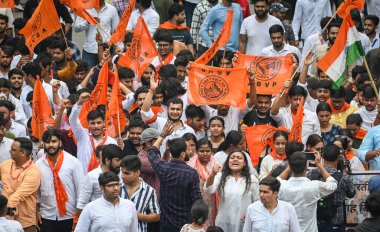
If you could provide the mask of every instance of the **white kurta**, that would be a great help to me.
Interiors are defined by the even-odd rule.
[[[244,194],[245,190],[246,184],[245,178],[240,178],[236,181],[233,177],[229,176],[227,177],[223,193],[220,197],[220,203],[218,211],[216,218],[215,224],[220,227],[225,231],[232,232],[241,232],[243,228],[242,218],[245,217],[248,206],[259,199],[258,182],[257,178],[253,175],[251,175],[252,183],[248,192]],[[222,173],[220,172],[215,176],[213,185],[212,185],[207,188],[205,183],[205,192],[209,194],[215,193],[217,191],[220,184]]]

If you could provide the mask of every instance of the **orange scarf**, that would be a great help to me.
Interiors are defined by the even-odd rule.
[[[346,159],[349,160],[350,160],[355,157],[355,154],[353,152],[349,151],[345,154]]]
[[[61,149],[58,154],[55,167],[53,166],[52,162],[47,154],[46,155],[48,163],[53,174],[54,180],[54,186],[57,203],[58,209],[60,216],[63,216],[67,214],[66,207],[66,203],[68,200],[68,196],[65,189],[63,184],[59,176],[59,171],[63,163],[64,155]]]
[[[286,158],[286,155],[285,154],[281,156],[278,155],[274,149],[270,154],[274,159],[283,160],[287,159]]]
[[[177,26],[177,25],[172,24],[170,21],[166,21],[166,22],[158,26],[158,29],[162,29],[175,30],[175,29],[178,30],[189,30],[190,32],[190,28],[181,24]]]
[[[204,167],[200,162],[197,156],[195,166],[200,176],[203,180],[207,181],[209,174],[206,172]]]
[[[331,99],[329,99],[325,102],[328,103],[330,106],[332,111],[332,115],[333,114],[341,113],[349,109],[350,107],[350,105],[346,102],[344,102],[344,104],[340,110],[335,109],[332,104]]]
[[[173,53],[169,53],[169,54],[163,61],[161,58],[161,62],[162,64],[158,67],[160,68],[161,66],[170,64],[170,63],[174,58],[174,57]]]
[[[355,133],[354,138],[358,139],[359,140],[363,140],[366,134],[367,134],[367,130],[360,128],[356,134]]]
[[[163,110],[162,106],[151,106],[151,108],[154,114],[157,115],[158,113],[162,113],[163,111]]]
[[[90,136],[90,139],[92,147],[92,152],[90,161],[88,165],[88,172],[89,172],[94,169],[98,167],[99,165],[99,163],[97,159],[96,158],[95,151],[97,148],[98,147],[104,145],[104,144],[107,140],[108,136],[105,131],[105,136],[103,140],[95,147],[94,143],[93,138],[94,137]]]

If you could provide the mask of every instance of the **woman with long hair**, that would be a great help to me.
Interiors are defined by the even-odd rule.
[[[220,197],[219,207],[215,222],[215,225],[220,226],[224,231],[233,232],[241,232],[243,228],[247,207],[258,199],[259,194],[258,187],[258,181],[256,177],[250,173],[248,165],[248,160],[244,152],[236,150],[238,151],[232,151],[228,156],[222,168],[218,165],[214,166],[213,170],[206,183],[205,188],[206,193],[211,194],[218,192]]]
[[[306,144],[306,152],[317,152],[321,153],[322,149],[324,145],[322,137],[317,134],[311,134],[308,138]]]
[[[272,170],[283,162],[286,158],[285,146],[288,141],[288,133],[284,131],[278,130],[273,136],[274,146],[274,150],[268,155],[264,157],[261,163],[259,177],[260,180],[266,177]]]
[[[216,153],[221,143],[225,140],[224,135],[225,123],[223,118],[219,116],[213,116],[209,121],[209,136],[208,140],[212,143],[212,149],[213,153]]]
[[[325,102],[320,102],[322,103],[319,103],[316,109],[316,111],[320,124],[321,133],[324,145],[328,145],[332,143],[336,134],[340,131],[341,127],[337,125],[330,123],[331,116],[332,114],[332,110],[329,104]]]

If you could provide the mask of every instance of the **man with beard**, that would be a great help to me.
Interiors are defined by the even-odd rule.
[[[167,29],[172,35],[173,39],[183,43],[187,46],[188,50],[190,50],[193,55],[194,53],[193,44],[193,40],[190,34],[190,28],[182,25],[185,21],[185,10],[183,5],[176,3],[174,3],[169,7],[168,12],[169,16],[169,20],[159,26],[158,29]]]
[[[273,16],[268,14],[269,10],[269,5],[268,0],[255,0],[254,3],[255,14],[245,19],[244,19],[240,32],[239,51],[246,54],[251,55],[260,55],[262,49],[266,47],[271,45],[271,40],[270,36],[268,32],[270,27],[274,25],[282,25],[281,21],[277,18]]]
[[[290,8],[286,8],[282,3],[276,2],[277,3],[272,3],[270,6],[270,14],[277,18],[282,22],[282,26],[284,27],[285,35],[285,41],[291,45],[294,46],[295,42],[295,38],[293,30],[291,26],[285,22],[285,16],[289,9]]]
[[[84,128],[79,120],[79,114],[82,108],[83,103],[89,100],[91,93],[85,92],[79,96],[79,100],[73,107],[71,113],[69,117],[69,122],[72,129],[74,135],[77,140],[77,156],[83,165],[83,169],[87,171],[91,171],[93,167],[89,168],[89,164],[91,160],[94,164],[96,158],[94,153],[97,147],[103,145],[113,144],[117,144],[115,140],[107,135],[105,128],[105,115],[98,110],[91,110],[87,116],[88,129]],[[90,133],[87,132],[90,131]]]
[[[378,101],[378,100],[372,87],[373,86],[369,86],[367,87],[366,87],[363,93],[363,101],[364,105],[360,107],[357,111],[353,112],[360,115],[363,121],[361,125],[362,128],[368,131],[371,128],[375,125],[377,125],[380,123],[375,123],[375,121],[379,116],[377,107]]]
[[[142,148],[141,139],[141,135],[143,131],[147,126],[147,125],[142,122],[138,120],[131,120],[127,128],[128,132],[128,139],[124,141],[123,140],[122,149],[122,157],[128,156],[131,155],[137,155]]]
[[[0,78],[9,78],[8,73],[10,71],[10,67],[12,62],[14,53],[14,49],[12,47],[5,45],[4,45],[0,47]]]
[[[172,98],[167,101],[167,108],[168,118],[165,118],[155,115],[151,108],[153,101],[153,96],[155,92],[158,85],[158,81],[152,75],[150,82],[150,88],[146,96],[141,109],[140,113],[142,118],[149,126],[158,130],[158,131],[162,131],[165,124],[170,120],[174,126],[173,133],[164,140],[163,144],[160,148],[162,154],[164,154],[166,147],[166,141],[181,137],[185,134],[190,133],[195,134],[194,130],[189,126],[182,122],[181,118],[183,111],[183,101],[179,98]]]
[[[334,89],[332,90],[330,98],[327,102],[330,105],[332,112],[330,123],[337,125],[344,129],[346,128],[346,120],[349,115],[355,112],[358,108],[358,107],[351,105],[346,102],[345,103],[346,92],[345,88],[342,86],[338,89]]]
[[[84,209],[79,220],[75,230],[77,232],[118,231],[138,232],[138,225],[137,214],[135,206],[130,200],[120,198],[120,178],[114,172],[105,172],[99,176],[98,180],[103,196],[87,205]],[[67,231],[72,231],[71,229]]]
[[[14,120],[19,123],[23,125],[26,125],[27,121],[27,118],[24,111],[21,103],[19,99],[15,98],[11,93],[11,84],[9,80],[5,78],[0,78],[0,100],[9,100],[15,107],[15,113],[13,116]]]
[[[178,56],[174,63],[177,69],[177,79],[181,84],[183,88],[187,90],[188,84],[188,71],[186,68],[189,63],[188,59],[184,56]]]
[[[377,31],[376,33],[376,29],[379,23],[379,17],[378,17],[375,15],[369,15],[365,18],[364,25],[364,31],[365,33],[368,37],[371,43],[371,49],[379,48],[380,46],[380,35]]]
[[[0,46],[7,45],[11,45],[11,41],[12,39],[6,34],[7,32],[8,26],[8,22],[9,20],[7,16],[2,14],[0,14]]]
[[[6,127],[5,129],[6,123],[3,117],[0,116],[0,164],[4,161],[9,159],[11,158],[10,154],[11,146],[13,142],[13,140],[4,136],[4,135],[6,132]]]
[[[125,87],[126,91],[123,92],[125,92],[129,91],[129,94],[126,95],[126,99],[122,102],[123,108],[124,110],[128,110],[131,116],[131,120],[134,120],[141,121],[141,118],[140,113],[141,107],[148,92],[149,88],[149,87],[144,86],[140,86],[135,92],[132,92],[129,88]]]
[[[58,39],[53,42],[51,46],[52,51],[53,55],[53,61],[54,61],[51,66],[52,72],[53,70],[53,76],[49,73],[52,77],[57,78],[57,77],[63,81],[66,81],[70,79],[74,74],[76,70],[77,66],[76,62],[73,59],[73,55],[74,55],[73,51],[70,47],[66,47],[66,45],[63,39]]]
[[[113,144],[102,146],[101,151],[101,164],[95,169],[87,173],[84,177],[81,183],[79,196],[76,208],[76,217],[80,218],[79,217],[82,211],[86,204],[99,198],[103,195],[102,194],[99,184],[98,179],[101,174],[109,171],[119,175],[120,171],[120,164],[122,157],[122,150],[118,146]]]
[[[50,129],[45,131],[42,137],[44,144],[45,155],[35,162],[41,174],[41,184],[38,192],[37,217],[41,231],[49,231],[66,232],[72,230],[73,222],[72,214],[74,213],[80,188],[80,184],[84,174],[82,166],[79,160],[70,154],[61,149],[62,145],[61,137],[59,131],[54,129]]]
[[[192,205],[199,199],[201,199],[201,195],[199,187],[199,177],[197,171],[189,166],[184,162],[190,159],[189,158],[186,153],[187,148],[186,141],[182,138],[175,138],[170,141],[169,149],[172,156],[172,158],[168,163],[159,158],[160,155],[159,148],[164,146],[162,144],[164,140],[176,133],[175,129],[178,122],[172,121],[167,121],[161,128],[162,133],[155,142],[152,147],[148,152],[148,158],[155,172],[159,176],[160,184],[160,197],[159,202],[161,211],[160,224],[160,231],[171,232],[176,232],[180,231],[183,225],[188,223],[192,223],[191,210]]]
[[[89,67],[87,63],[85,61],[81,60],[77,60],[76,62],[77,66],[76,70],[72,78],[65,83],[67,84],[70,94],[74,94],[78,92],[77,91],[83,88],[81,85],[81,84],[85,79],[86,75],[88,75],[89,71]],[[91,83],[88,83],[86,87],[86,88],[93,89],[93,87]],[[93,69],[89,72],[92,72],[93,74]]]
[[[160,29],[158,30],[157,30],[153,38],[157,43],[157,50],[159,54],[158,55],[152,62],[151,64],[155,67],[156,71],[157,71],[163,66],[170,64],[174,64],[174,62],[176,58],[173,54],[173,37],[170,31],[165,29]]]
[[[206,18],[201,26],[199,33],[202,39],[206,44],[206,46],[208,49],[219,35],[226,20],[227,10],[233,10],[233,16],[231,28],[231,35],[228,42],[225,46],[225,50],[230,50],[234,52],[238,51],[239,44],[238,35],[243,21],[243,17],[241,8],[239,4],[233,2],[233,0],[224,0],[220,3],[212,7]],[[209,28],[211,27],[213,31],[213,41],[209,34]]]
[[[0,113],[5,121],[5,129],[10,132],[14,134],[17,137],[27,137],[26,128],[24,125],[17,122],[12,119],[12,116],[15,112],[15,106],[8,100],[0,100]]]
[[[11,92],[14,97],[20,100],[21,92],[24,79],[24,75],[25,75],[23,71],[19,69],[13,69],[9,71],[8,75],[11,86]]]
[[[298,48],[295,47],[285,43],[284,29],[283,29],[282,25],[276,24],[269,28],[269,34],[272,45],[266,47],[262,49],[261,54],[263,56],[284,56],[288,54],[295,54],[298,58],[298,60],[301,60],[301,54]]]
[[[321,35],[321,31],[320,31],[317,32],[309,36],[305,39],[304,44],[302,51],[302,57],[305,58],[308,52],[314,44],[315,44],[312,50],[310,51],[313,53],[315,53],[316,49],[320,46],[325,44],[329,41],[328,40],[327,30],[325,30]],[[323,17],[320,22],[320,26],[321,30],[325,27],[329,21],[330,21],[331,17]],[[335,22],[335,20],[333,20],[329,23],[331,23]]]
[[[322,102],[326,102],[330,97],[332,90],[332,81],[330,80],[320,80],[317,89],[317,98],[319,103]]]

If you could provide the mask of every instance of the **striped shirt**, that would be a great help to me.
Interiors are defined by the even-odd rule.
[[[123,185],[122,189],[120,194],[122,198],[131,200],[135,205],[136,207],[137,212],[143,214],[160,214],[160,209],[158,203],[157,195],[155,190],[140,178],[141,182],[141,183],[138,189],[134,192],[132,196],[128,196],[127,187],[126,185]],[[143,222],[139,220],[138,223],[138,231],[141,232],[147,232],[147,222]]]

